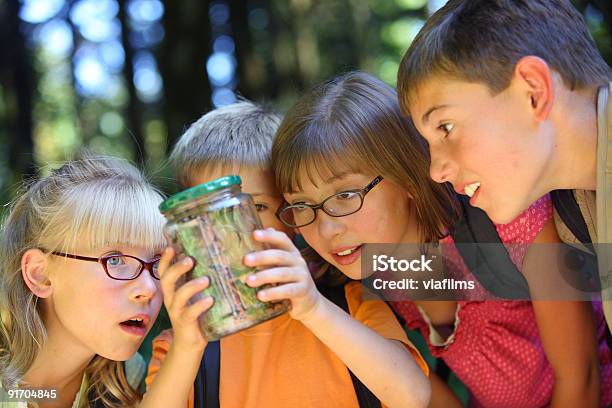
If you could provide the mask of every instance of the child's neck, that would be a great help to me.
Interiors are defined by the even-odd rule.
[[[560,189],[577,189],[596,190],[597,162],[597,98],[598,90],[594,88],[580,91],[570,91],[564,88],[558,93],[559,108],[553,115],[554,125],[557,129],[556,146],[556,151],[552,159],[553,165],[549,168],[552,182],[549,190]]]
[[[81,344],[55,319],[45,319],[45,325],[47,332],[47,340],[43,345],[29,370],[21,380],[30,387],[57,390],[58,399],[51,402],[39,404],[41,408],[71,407],[80,387],[85,370],[95,354]]]

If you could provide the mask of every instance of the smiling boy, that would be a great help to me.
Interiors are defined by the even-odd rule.
[[[532,203],[545,194],[555,191],[552,195],[555,206],[555,221],[560,238],[569,243],[612,243],[612,174],[608,169],[612,168],[612,104],[608,103],[609,83],[612,79],[612,71],[598,52],[582,16],[567,0],[451,0],[433,15],[419,33],[402,60],[398,75],[398,92],[402,110],[412,118],[418,130],[428,142],[431,154],[430,176],[437,182],[451,182],[457,192],[469,196],[471,205],[483,209],[494,222],[503,224],[513,220]],[[608,324],[612,321],[612,280],[610,251],[598,251],[601,285]]]

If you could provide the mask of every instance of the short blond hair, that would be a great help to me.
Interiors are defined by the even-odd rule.
[[[271,110],[268,106],[258,104],[245,100],[218,108],[204,115],[190,126],[183,134],[173,148],[170,157],[170,161],[175,171],[178,182],[184,186],[190,185],[197,173],[215,167],[229,168],[245,165],[269,168],[271,149],[275,133],[282,119],[280,115]]]

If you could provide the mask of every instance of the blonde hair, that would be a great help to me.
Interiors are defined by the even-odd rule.
[[[161,249],[165,245],[162,230],[164,219],[156,208],[163,198],[137,169],[124,160],[108,157],[96,157],[85,153],[79,158],[66,163],[46,176],[24,186],[22,194],[14,201],[0,232],[0,377],[4,388],[17,386],[35,359],[46,339],[46,332],[36,297],[27,287],[21,275],[21,258],[28,249],[43,248],[48,251],[69,252],[78,243],[87,245],[82,249],[93,249],[116,244],[141,247],[153,250]],[[96,356],[86,369],[89,379],[88,395],[93,395],[109,407],[134,405],[140,398],[127,382],[122,363]]]
[[[177,178],[180,184],[184,186],[192,184],[194,175],[203,170],[218,166],[225,168],[246,165],[269,169],[271,148],[275,133],[281,121],[281,116],[264,106],[245,100],[236,103],[218,108],[205,114],[188,128],[180,138],[174,147],[170,156],[170,162],[175,169]]]

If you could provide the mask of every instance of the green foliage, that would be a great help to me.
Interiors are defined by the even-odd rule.
[[[183,129],[209,109],[202,101],[211,99],[210,90],[201,85],[208,82],[205,57],[213,51],[210,42],[211,29],[207,9],[199,0],[184,0],[179,8],[166,2],[162,22],[166,33],[158,45],[125,48],[125,57],[145,50],[156,62],[164,79],[161,101],[143,103],[130,88],[134,85],[127,63],[121,68],[106,66],[107,83],[102,96],[83,93],[76,84],[76,58],[80,45],[91,51],[95,44],[86,40],[81,33],[82,27],[74,26],[68,16],[75,3],[67,3],[63,12],[41,23],[22,23],[31,57],[35,87],[32,103],[32,154],[19,157],[25,160],[32,157],[36,166],[43,166],[70,158],[82,145],[99,152],[140,160],[149,172],[153,173],[166,192],[176,191],[171,171],[165,164],[168,151]],[[440,0],[335,0],[325,1],[303,0],[272,0],[268,2],[227,2],[232,12],[229,20],[236,49],[237,74],[236,91],[252,100],[269,102],[283,112],[306,90],[315,84],[347,70],[360,69],[373,73],[391,85],[395,85],[398,64],[405,51],[428,16],[430,7],[440,6]],[[9,188],[22,177],[23,166],[11,169],[7,160],[13,154],[8,140],[14,139],[16,119],[21,108],[17,102],[15,85],[6,79],[11,76],[6,73],[0,75],[0,122],[13,124],[0,127],[0,205],[10,200]],[[592,1],[575,1],[576,6],[583,11],[601,53],[608,61],[612,61],[612,39],[606,14],[598,11],[603,3]],[[73,38],[68,52],[58,52],[48,47],[53,43],[38,35],[47,22],[60,21],[71,26]],[[125,30],[133,30],[136,26],[128,20],[119,20]],[[233,18],[244,12],[244,22]],[[202,78],[202,82],[194,82],[193,78]]]

